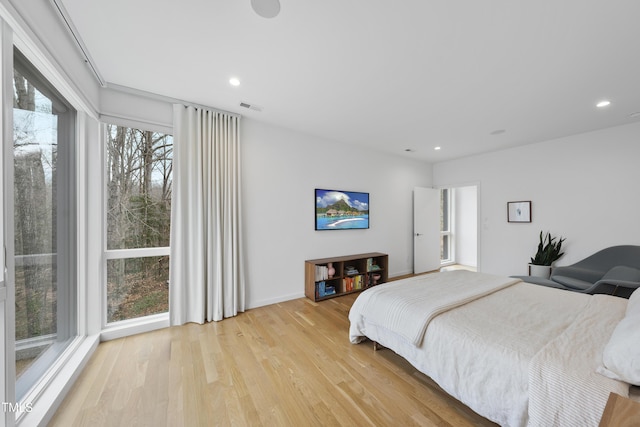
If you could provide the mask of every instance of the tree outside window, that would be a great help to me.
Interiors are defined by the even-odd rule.
[[[172,170],[173,136],[163,133],[107,124],[106,128],[107,220],[107,323],[114,322],[168,311],[168,282]]]

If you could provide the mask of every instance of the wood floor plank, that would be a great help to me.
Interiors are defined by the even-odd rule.
[[[51,422],[51,426],[269,426],[397,426],[496,426],[446,394],[429,378],[418,372],[407,362],[388,349],[375,352],[370,341],[354,346],[348,340],[348,313],[357,293],[316,303],[303,298],[249,310],[233,318],[201,325],[189,324],[101,343]]]

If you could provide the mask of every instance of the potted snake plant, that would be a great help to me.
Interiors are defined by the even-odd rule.
[[[562,251],[562,243],[567,239],[553,237],[548,231],[545,235],[541,230],[539,237],[539,241],[536,254],[532,257],[529,265],[530,275],[548,279],[551,273],[552,263],[565,254]]]

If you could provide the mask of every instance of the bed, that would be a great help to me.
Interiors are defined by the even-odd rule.
[[[640,359],[637,348],[640,344],[640,293],[636,292],[629,300],[605,295],[588,295],[525,283],[518,279],[461,270],[412,277],[376,286],[361,293],[350,309],[350,341],[355,344],[369,339],[397,353],[435,381],[447,392],[481,415],[503,426],[547,426],[554,425],[597,426],[611,391],[627,398],[640,381]]]

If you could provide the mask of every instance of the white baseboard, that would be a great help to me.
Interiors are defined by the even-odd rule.
[[[169,317],[168,313],[163,313],[161,314],[153,315],[142,318],[138,318],[127,321],[118,322],[108,326],[103,329],[100,336],[101,341],[107,341],[141,333],[149,332],[160,329],[166,328],[170,326]]]
[[[277,297],[266,299],[256,301],[248,302],[246,308],[251,309],[274,304],[282,302],[300,298],[305,297],[304,293],[296,293],[294,294],[282,295]]]

